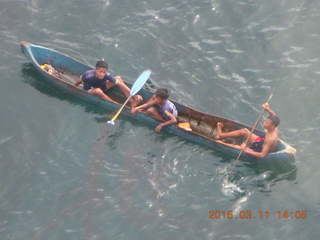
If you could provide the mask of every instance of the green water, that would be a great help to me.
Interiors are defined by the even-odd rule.
[[[181,1],[168,0],[160,1],[91,0],[55,1],[42,0],[8,1],[0,0],[0,74],[1,78],[0,103],[0,238],[13,240],[102,239],[259,239],[315,239],[319,236],[320,196],[317,185],[320,180],[318,158],[320,151],[318,144],[320,115],[318,110],[319,94],[319,33],[320,7],[318,1],[286,0],[259,1],[253,0],[233,1],[229,0]],[[261,110],[261,106],[270,94],[274,94],[271,105],[281,118],[280,137],[298,150],[295,164],[283,166],[237,162],[232,183],[225,181],[226,173],[231,169],[235,159],[163,132],[157,133],[150,127],[122,116],[118,118],[116,127],[111,127],[104,123],[113,116],[114,112],[89,104],[47,85],[21,52],[19,43],[24,40],[66,53],[92,66],[103,57],[109,64],[111,72],[132,83],[144,69],[150,68],[152,72],[150,88],[165,87],[169,89],[171,98],[199,110],[232,119],[253,126]],[[233,219],[228,218],[228,211],[233,214]]]

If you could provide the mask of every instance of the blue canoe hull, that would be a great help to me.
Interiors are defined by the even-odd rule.
[[[115,86],[108,94],[120,99],[118,103],[106,101],[91,94],[79,87],[72,86],[83,72],[93,68],[73,58],[54,50],[44,47],[36,45],[23,41],[21,44],[21,49],[23,53],[32,63],[46,81],[54,85],[62,90],[72,94],[82,99],[103,107],[110,110],[117,111],[125,100],[118,89]],[[167,126],[162,129],[196,143],[226,154],[231,157],[237,157],[240,151],[236,148],[232,147],[232,145],[215,139],[217,131],[216,128],[217,122],[222,122],[229,131],[237,129],[246,128],[251,129],[249,126],[221,117],[204,113],[188,107],[172,100],[171,100],[176,106],[179,113],[179,121],[189,122],[193,131],[186,130],[175,125]],[[246,161],[274,163],[293,163],[295,160],[295,154],[296,150],[285,142],[280,140],[277,147],[277,151],[268,155],[261,159],[256,158],[249,154],[242,152],[240,159]],[[152,126],[157,126],[159,122],[150,116],[143,113],[137,113],[134,117],[131,113],[131,108],[126,106],[123,110],[121,114],[138,120],[143,121]],[[61,70],[62,73],[58,76],[51,75],[40,66],[48,61],[53,67]],[[145,89],[141,89],[138,94],[142,95],[143,99],[149,99],[154,93]],[[253,132],[259,136],[265,136],[264,131],[256,130]],[[241,139],[233,140],[238,144],[245,140]],[[132,83],[125,82],[131,89]]]

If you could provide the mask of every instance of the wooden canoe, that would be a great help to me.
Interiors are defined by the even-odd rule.
[[[80,98],[114,111],[118,110],[125,100],[125,98],[116,86],[108,91],[108,95],[119,103],[109,102],[95,96],[83,90],[81,85],[77,87],[72,85],[79,77],[85,71],[93,68],[73,58],[52,49],[32,44],[22,40],[21,45],[22,51],[44,78],[44,79],[62,90],[79,97]],[[226,154],[232,157],[236,157],[239,153],[239,149],[233,147],[233,144],[240,144],[246,140],[239,138],[231,139],[232,144],[219,140],[215,140],[217,133],[216,127],[218,122],[224,123],[224,130],[229,131],[244,128],[251,130],[251,127],[225,118],[201,112],[181,104],[173,100],[170,100],[176,105],[179,115],[178,122],[188,122],[192,130],[187,130],[176,125],[167,126],[162,129],[196,143]],[[296,150],[292,147],[280,139],[279,141],[276,152],[269,154],[263,158],[259,159],[245,152],[242,153],[240,159],[246,161],[254,161],[270,163],[291,163],[295,161],[294,157]],[[131,108],[127,105],[123,110],[122,114],[138,120],[146,122],[153,126],[157,126],[159,121],[144,113],[138,113],[134,116],[130,113]],[[51,74],[40,66],[48,62],[56,69],[60,70],[59,74]],[[145,99],[149,99],[154,93],[143,88],[138,93]],[[254,133],[259,136],[264,136],[265,132],[255,129]],[[124,82],[131,88],[132,84],[128,82]]]

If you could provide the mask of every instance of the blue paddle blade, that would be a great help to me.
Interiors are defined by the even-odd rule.
[[[111,125],[115,125],[116,124],[112,121],[107,121],[107,123]]]
[[[138,93],[136,92],[140,92],[139,91],[143,86],[146,82],[150,76],[151,72],[150,70],[145,70],[139,77],[135,82],[132,87],[130,91],[130,95],[134,95]]]

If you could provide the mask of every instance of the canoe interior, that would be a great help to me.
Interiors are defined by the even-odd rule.
[[[49,63],[55,68],[59,70],[59,77],[53,76],[49,76],[51,82],[78,95],[92,99],[96,99],[95,102],[106,102],[93,96],[82,89],[82,84],[77,87],[72,86],[79,78],[81,74],[88,70],[93,68],[73,58],[53,50],[26,42],[21,42],[22,52],[30,59],[31,59],[34,65],[44,77],[48,78],[48,73],[39,66],[45,63]],[[171,100],[176,106],[179,114],[178,119],[179,122],[186,122],[190,123],[192,131],[187,131],[177,127],[172,131],[181,136],[207,146],[221,150],[231,153],[235,156],[238,151],[220,141],[216,141],[217,129],[216,127],[218,122],[222,122],[224,126],[223,130],[227,132],[243,128],[247,128],[251,131],[251,127],[240,123],[235,122],[225,118],[204,113],[183,105],[175,101]],[[107,91],[108,96],[119,103],[118,106],[110,105],[111,110],[118,109],[119,107],[126,99],[117,87],[114,87]],[[142,96],[144,100],[148,100],[154,93],[143,88],[137,93]],[[226,139],[226,142],[239,145],[246,140],[242,137],[237,137],[239,138]],[[288,147],[283,141],[279,141],[276,152],[283,151]],[[254,133],[259,136],[264,136],[266,133],[260,130],[255,130]],[[130,113],[130,106],[126,106],[124,112]],[[152,121],[148,120],[148,117],[141,117],[157,125],[157,120]],[[125,81],[129,88],[131,88],[132,84]],[[174,129],[171,125],[169,128]]]

